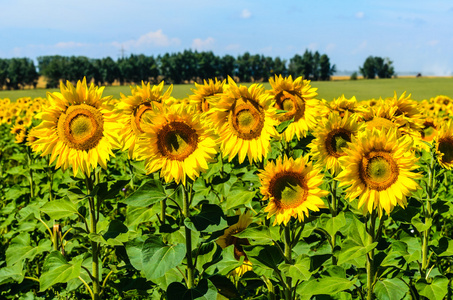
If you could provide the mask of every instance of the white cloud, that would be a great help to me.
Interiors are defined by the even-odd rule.
[[[241,18],[245,19],[249,19],[252,15],[250,11],[247,9],[243,9],[241,13]]]
[[[118,47],[124,47],[129,49],[149,47],[149,46],[154,47],[167,47],[171,46],[180,45],[181,41],[177,38],[170,38],[162,32],[162,28],[154,32],[152,31],[145,34],[134,40],[130,40],[123,42],[113,42],[112,45]]]
[[[325,49],[327,53],[328,52],[329,52],[336,49],[336,44],[332,43],[329,43],[326,47]]]
[[[310,43],[307,48],[311,51],[316,51],[318,48],[318,44],[316,43]]]
[[[364,18],[365,15],[364,12],[360,11],[356,13],[355,16],[356,18],[360,19]]]
[[[208,37],[207,39],[203,40],[199,38],[194,39],[192,42],[192,49],[200,51],[212,49],[212,47],[215,41],[212,37]]]
[[[366,40],[364,41],[363,41],[355,48],[351,51],[352,54],[356,54],[367,48],[368,44]]]
[[[439,44],[439,40],[431,40],[426,43],[430,46],[435,46]]]
[[[241,45],[237,44],[230,44],[226,46],[225,49],[225,50],[232,51],[239,50],[241,47]]]
[[[70,41],[72,42],[59,42],[52,47],[54,47],[58,49],[71,49],[85,47],[90,46],[90,45],[85,43],[81,43]]]

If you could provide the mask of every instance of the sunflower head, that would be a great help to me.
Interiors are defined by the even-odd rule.
[[[278,122],[293,120],[283,133],[286,140],[289,141],[295,136],[299,139],[303,136],[316,125],[316,120],[321,106],[319,100],[315,99],[317,95],[316,88],[312,88],[309,80],[303,80],[302,76],[293,80],[291,76],[283,78],[280,74],[280,76],[275,75],[275,78],[269,78],[269,82],[273,89],[267,92],[275,98],[275,108],[278,110],[284,111],[284,113],[277,115]]]
[[[222,93],[223,93],[223,88],[226,80],[220,81],[216,78],[214,79],[216,80],[208,79],[208,81],[204,80],[204,84],[199,84],[195,83],[195,89],[191,89],[194,95],[189,95],[190,103],[196,106],[196,110],[199,112],[208,112],[210,108],[209,101],[207,100],[209,97],[213,97]]]
[[[270,149],[270,138],[279,135],[273,126],[277,123],[274,118],[276,109],[272,107],[273,97],[266,93],[262,85],[253,84],[249,87],[237,85],[230,76],[229,83],[218,101],[208,100],[212,107],[209,112],[213,123],[220,137],[219,140],[223,153],[228,156],[230,161],[237,155],[241,164],[247,155],[250,162],[256,161],[260,161],[266,156]]]
[[[347,148],[353,137],[357,135],[360,130],[363,130],[364,124],[359,122],[358,121],[356,115],[350,115],[347,110],[342,118],[338,113],[334,112],[329,114],[327,119],[322,119],[319,127],[315,130],[313,134],[315,138],[309,146],[313,155],[313,159],[321,166],[325,166],[332,173],[338,173],[341,169],[338,159],[346,154],[343,148]]]
[[[309,211],[319,211],[319,209],[325,207],[321,197],[327,195],[327,191],[318,189],[322,182],[322,175],[319,174],[319,170],[313,168],[312,163],[303,157],[294,160],[285,156],[284,159],[278,158],[275,163],[272,162],[268,163],[264,170],[258,175],[262,185],[260,189],[263,196],[263,200],[270,200],[265,210],[268,214],[267,219],[275,215],[274,225],[284,223],[285,225],[290,221],[291,217],[296,217],[301,223],[309,215]]]
[[[408,136],[399,136],[396,129],[375,129],[359,133],[358,138],[354,138],[345,151],[347,155],[339,158],[339,162],[343,169],[336,179],[340,181],[340,186],[349,186],[346,190],[346,197],[352,200],[359,198],[358,207],[365,206],[365,211],[371,212],[376,209],[380,216],[384,210],[389,214],[397,204],[403,207],[407,205],[406,197],[418,188],[418,184],[413,180],[422,177],[419,173],[412,172],[416,167],[417,158],[412,150],[413,139]]]
[[[119,146],[117,136],[118,127],[117,120],[117,115],[112,112],[113,107],[107,103],[112,97],[102,97],[103,87],[99,88],[91,84],[88,88],[85,77],[82,81],[78,82],[75,88],[69,81],[65,86],[61,81],[60,86],[61,93],[46,93],[50,104],[39,116],[43,121],[34,131],[37,138],[32,147],[36,151],[41,151],[43,155],[51,154],[50,163],[56,160],[56,169],[61,166],[64,170],[71,166],[75,177],[80,168],[87,175],[99,164],[105,169],[109,156],[113,154],[111,150]]]
[[[134,153],[136,153],[136,140],[139,135],[145,132],[144,121],[153,110],[153,106],[158,106],[172,100],[171,93],[174,85],[171,85],[164,94],[164,83],[163,81],[158,85],[151,86],[151,83],[145,84],[142,80],[142,86],[131,86],[131,95],[127,96],[121,93],[121,100],[117,106],[122,116],[120,120],[123,126],[120,135],[123,150],[128,150],[129,158],[135,158]]]
[[[330,108],[330,111],[338,113],[343,118],[346,113],[349,113],[349,115],[355,114],[357,111],[357,101],[354,95],[352,98],[348,99],[343,95],[340,97],[332,100],[331,102],[327,103],[329,108]]]
[[[440,165],[444,168],[450,170],[453,168],[453,121],[450,120],[440,127],[439,131],[435,140],[437,159]]]
[[[161,170],[161,176],[165,179],[167,183],[174,180],[178,183],[186,183],[186,176],[194,180],[199,176],[200,172],[208,170],[208,162],[212,162],[217,152],[216,138],[213,133],[202,120],[187,107],[183,106],[171,106],[163,105],[161,106],[153,106],[153,110],[149,116],[144,120],[147,130],[137,141],[137,158],[145,160],[145,166],[148,174],[156,171]]]

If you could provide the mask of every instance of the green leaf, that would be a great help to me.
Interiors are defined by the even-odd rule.
[[[44,262],[44,271],[39,279],[40,281],[40,293],[46,290],[50,287],[58,283],[65,283],[72,279],[76,278],[80,275],[81,267],[83,259],[81,256],[76,257],[73,262],[69,263],[66,260],[63,256],[59,251],[52,251]]]
[[[10,168],[5,172],[11,175],[22,175],[26,176],[27,170],[23,168],[23,166],[21,165]]]
[[[11,280],[21,283],[23,281],[25,274],[23,270],[23,262],[20,262],[12,266],[4,267],[0,269],[0,284],[2,284]]]
[[[30,235],[27,233],[22,233],[12,239],[10,245],[6,251],[6,259],[8,266],[10,266],[23,261],[26,259],[32,260],[35,256],[44,252],[52,250],[52,245],[49,239],[45,239],[41,240],[38,246],[32,246],[31,244]]]
[[[217,290],[213,284],[207,279],[202,279],[194,289],[187,289],[187,287],[182,284],[178,282],[174,282],[168,286],[167,291],[167,300],[190,300],[194,299],[207,300],[212,300],[217,299]]]
[[[422,232],[427,230],[427,229],[431,228],[432,224],[432,220],[431,218],[427,219],[427,221],[428,222],[424,223],[420,220],[419,215],[416,215],[416,216],[412,218],[411,223],[417,230],[418,232]]]
[[[208,266],[212,264],[214,255],[220,247],[221,246],[218,246],[216,242],[210,242],[208,243],[204,243],[200,246],[198,251],[197,252],[196,263],[196,267],[200,272]]]
[[[82,200],[86,198],[87,196],[82,190],[76,187],[66,190],[62,190],[61,194],[60,192],[59,194],[62,196],[67,196],[71,202],[77,202]]]
[[[286,130],[287,127],[292,123],[293,123],[294,119],[291,119],[280,123],[276,128],[279,133],[281,133]]]
[[[376,294],[377,299],[386,300],[399,300],[403,298],[408,291],[409,293],[409,287],[401,280],[397,278],[390,279],[386,279],[379,281],[375,284],[374,290],[375,296]]]
[[[229,192],[227,196],[226,205],[226,210],[229,210],[233,208],[249,204],[255,196],[257,192],[257,190],[250,191],[245,189],[234,189]]]
[[[233,235],[240,238],[245,238],[256,242],[256,243],[261,245],[266,244],[271,244],[273,243],[273,239],[269,227],[265,226],[257,226],[253,227],[248,227],[244,230],[239,233]]]
[[[156,215],[156,213],[160,211],[159,209],[152,206],[151,208],[145,207],[140,207],[128,206],[126,212],[126,219],[125,224],[129,227],[135,227],[139,224],[145,222],[150,222],[152,218]]]
[[[108,229],[103,236],[104,239],[106,240],[110,239],[114,239],[120,235],[120,234],[128,232],[128,229],[121,221],[117,220],[112,220],[109,225]]]
[[[167,196],[163,187],[159,180],[150,180],[140,187],[133,193],[125,199],[121,201],[121,202],[131,206],[140,207],[147,207],[155,203],[165,200]]]
[[[118,180],[113,183],[109,189],[107,183],[108,182],[103,182],[99,184],[98,183],[99,189],[97,194],[98,200],[98,201],[102,201],[110,199],[115,199],[115,197],[119,194],[120,190],[126,186],[130,181],[128,180]]]
[[[326,231],[332,236],[338,232],[339,230],[345,226],[346,226],[346,220],[343,212],[340,212],[337,216],[328,219],[325,227]]]
[[[8,200],[14,200],[18,199],[22,196],[28,194],[30,191],[28,187],[27,188],[19,186],[13,186],[6,191],[5,195],[5,199]]]
[[[78,206],[70,201],[64,199],[61,199],[57,200],[51,201],[45,204],[41,207],[41,211],[46,214],[52,219],[61,219],[72,216],[78,213],[77,207]]]
[[[224,214],[222,209],[218,205],[210,204],[203,204],[200,213],[185,219],[184,224],[190,229],[194,231],[198,231],[213,232],[221,230],[229,226],[224,218]]]
[[[243,246],[248,258],[252,263],[254,265],[275,270],[279,267],[278,266],[284,259],[279,249],[274,245],[257,245],[255,246]]]
[[[142,250],[142,262],[143,270],[147,279],[152,280],[162,276],[169,270],[179,265],[183,260],[186,254],[186,248],[184,244],[172,245],[168,245],[164,244],[159,236],[151,236],[144,242]]]
[[[369,240],[369,236],[366,231],[365,224],[360,221],[357,218],[353,217],[349,226],[349,231],[348,237],[341,245],[341,249],[338,255],[338,265],[346,263],[359,258],[360,266],[364,265],[364,255],[376,247],[377,242],[372,243],[370,244]]]
[[[453,240],[450,239],[445,237],[442,237],[439,241],[439,245],[436,249],[436,252],[439,257],[452,256],[453,256]]]
[[[222,250],[222,256],[221,260],[212,265],[208,268],[206,272],[209,274],[213,274],[213,273],[222,275],[226,275],[236,268],[242,265],[245,256],[241,256],[239,261],[235,258],[234,253],[234,245],[231,245]]]
[[[310,267],[311,263],[310,257],[304,256],[299,256],[297,260],[294,264],[282,264],[281,263],[280,268],[284,273],[297,280],[300,280],[305,281],[309,280],[312,274],[310,271]]]
[[[333,277],[325,277],[323,278],[310,280],[302,283],[297,287],[298,294],[303,294],[305,299],[309,298],[314,295],[332,295],[351,288],[354,284],[356,280],[345,279],[347,278]]]
[[[341,249],[338,255],[338,265],[340,265],[349,262],[358,258],[364,258],[365,254],[369,252],[377,246],[377,241],[372,244],[366,246],[362,244],[360,244],[355,240],[350,239],[346,239],[341,246]]]
[[[441,276],[436,276],[433,281],[429,285],[424,279],[418,281],[415,286],[420,295],[424,296],[431,300],[442,300],[447,295],[448,291],[448,287],[449,281],[447,277]]]

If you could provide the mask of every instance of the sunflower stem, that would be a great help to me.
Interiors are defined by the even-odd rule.
[[[30,152],[30,148],[27,146],[26,148],[28,168],[29,168],[29,176],[30,194],[31,198],[35,197],[34,196],[34,192],[33,175],[33,171],[31,167],[32,163],[32,157]]]
[[[374,249],[371,250],[371,251],[367,253],[366,259],[367,283],[367,300],[373,300],[374,298],[373,290],[374,276],[375,278],[374,269]],[[368,233],[368,245],[369,245],[375,242],[375,239],[377,235],[375,231],[376,216],[376,210],[373,210],[370,217],[370,223],[367,229]]]
[[[92,269],[93,283],[93,287],[92,300],[100,300],[101,288],[99,278],[99,245],[97,242],[91,241],[92,259]],[[98,207],[95,205],[95,201],[94,197],[90,196],[88,199],[89,204],[90,220],[90,233],[96,234],[97,230],[97,213],[96,211]],[[91,194],[93,189],[93,182],[90,174],[85,176],[86,180],[87,194]]]
[[[337,215],[337,191],[338,181],[336,180],[332,180],[330,185],[331,191],[331,212],[332,218],[336,217]],[[337,258],[333,255],[334,249],[336,245],[336,232],[334,232],[331,236],[332,257],[332,263],[333,265],[337,265]]]
[[[435,173],[434,166],[434,156],[435,155],[431,154],[430,164],[428,168],[428,184],[426,193],[427,195],[426,203],[425,218],[425,225],[430,221],[432,217],[431,200],[433,197],[433,192],[435,188],[434,171]],[[423,232],[422,249],[422,276],[425,276],[429,263],[429,244],[430,226]]]
[[[53,201],[53,189],[52,191],[53,184],[53,180],[54,174],[50,166],[50,158],[51,157],[47,156],[47,165],[48,165],[47,169],[47,173],[49,181],[49,197],[50,201]]]
[[[186,250],[187,270],[186,268],[187,278],[186,282],[188,290],[194,288],[194,269],[192,257],[192,247],[191,230],[184,224],[185,228]],[[190,217],[190,205],[191,189],[189,193],[188,187],[183,186],[183,212],[184,218]],[[189,182],[186,184],[190,184]]]
[[[292,264],[292,249],[291,244],[292,246],[291,235],[291,225],[289,222],[288,224],[284,226],[284,232],[285,240],[284,238],[285,252],[285,257],[287,262],[291,264]],[[292,279],[290,276],[286,276],[286,280],[285,299],[287,300],[291,300],[292,298]]]
[[[166,199],[165,199],[161,201],[161,225],[164,225],[165,224],[166,210]]]

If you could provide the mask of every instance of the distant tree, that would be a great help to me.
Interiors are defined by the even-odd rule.
[[[290,76],[295,77],[297,77],[301,75],[304,75],[304,65],[302,56],[298,55],[300,54],[295,54],[289,61],[288,71]]]
[[[7,72],[7,78],[8,76],[7,85],[8,89],[19,89],[19,86],[24,87],[27,79],[27,75],[28,69],[27,65],[28,63],[26,58],[13,58],[9,60],[9,62]]]
[[[319,64],[320,80],[330,80],[331,76],[336,72],[336,67],[335,65],[331,66],[330,63],[329,57],[325,54],[324,54],[320,56]]]
[[[251,66],[250,67],[251,62],[250,53],[246,51],[243,55],[239,55],[237,58],[236,62],[237,66],[237,78],[238,76],[240,82],[250,82],[251,80],[252,75]]]
[[[359,68],[360,73],[362,74],[364,78],[371,79],[375,79],[376,75],[380,78],[391,78],[394,74],[394,69],[392,65],[393,62],[386,58],[377,57],[369,56],[365,61],[362,67]]]
[[[270,75],[273,76],[274,74],[277,75],[287,76],[288,74],[288,70],[286,66],[286,60],[282,60],[278,57],[277,56],[274,60],[273,68]]]
[[[52,87],[58,87],[60,80],[62,80],[64,76],[65,70],[67,66],[67,58],[61,56],[55,55],[57,56],[41,56],[37,58],[38,64],[39,73],[45,77],[47,84],[46,84],[48,88]]]
[[[302,74],[305,79],[310,79],[312,74],[314,74],[314,70],[313,69],[315,65],[314,62],[314,57],[311,51],[306,50],[302,58]]]
[[[219,79],[226,79],[228,75],[229,76],[235,76],[237,71],[236,68],[235,61],[236,61],[234,57],[230,55],[225,55],[220,59],[219,64]]]
[[[316,81],[320,79],[320,53],[317,51],[313,54],[311,66],[312,74],[312,79]],[[305,77],[308,78],[310,77]]]
[[[392,65],[393,62],[388,58],[375,57],[376,63],[376,68],[377,76],[380,78],[391,78],[394,74],[394,69]]]
[[[8,70],[8,65],[9,63],[7,59],[1,59],[0,57],[0,89],[2,89],[4,85],[6,85],[7,74]]]

